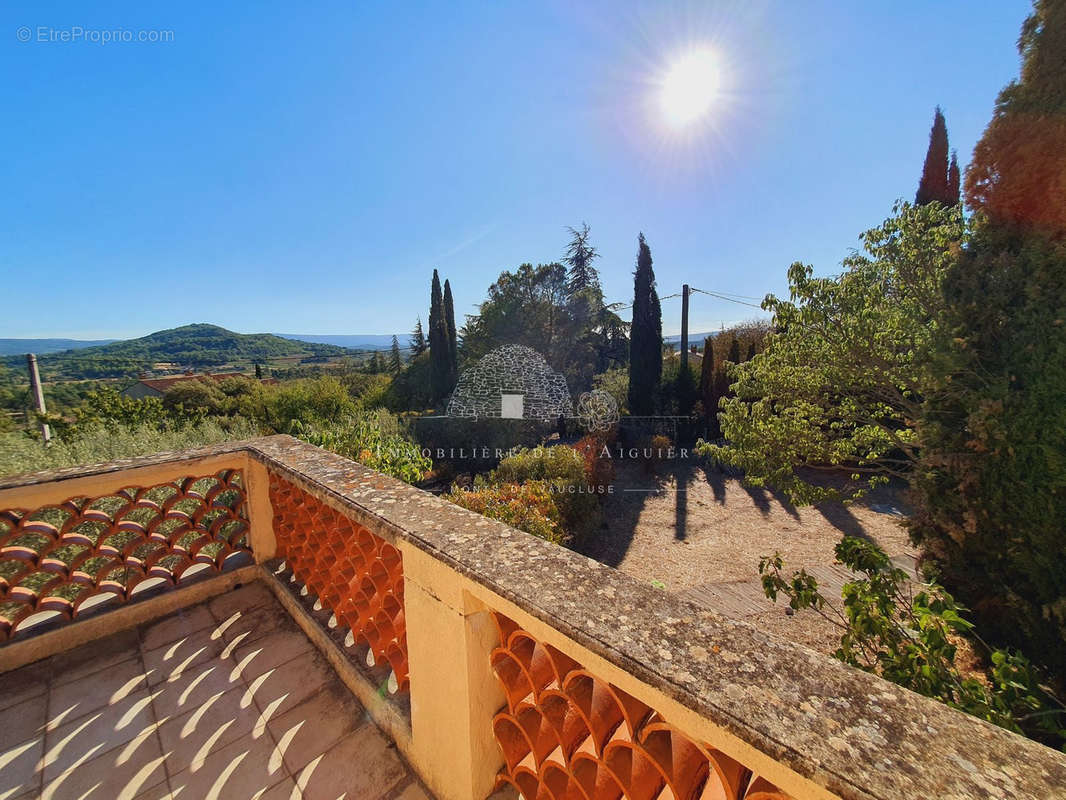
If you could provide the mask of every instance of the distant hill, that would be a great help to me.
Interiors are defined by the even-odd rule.
[[[708,337],[716,335],[719,332],[705,332],[701,333],[689,333],[688,339],[690,346],[697,344],[702,348],[704,340]],[[664,342],[675,346],[679,345],[681,339],[680,335],[664,336]]]
[[[56,338],[26,339],[10,338],[8,339],[0,339],[0,356],[17,355],[23,355],[27,353],[34,353],[38,355],[109,344],[117,340],[112,339],[90,340],[83,340]]]
[[[215,325],[194,324],[157,332],[135,339],[116,341],[105,345],[66,350],[39,356],[39,363],[44,377],[73,379],[133,376],[160,362],[172,364],[177,369],[217,368],[223,366],[243,366],[284,357],[300,358],[342,356],[350,353],[348,349],[334,345],[293,341],[270,334],[239,334]],[[8,355],[3,361],[9,366],[19,366],[22,358]]]
[[[287,339],[312,343],[329,344],[359,350],[384,350],[391,348],[392,334],[319,335],[311,334],[296,334],[278,333],[274,335]],[[407,334],[396,334],[401,347],[406,347]]]

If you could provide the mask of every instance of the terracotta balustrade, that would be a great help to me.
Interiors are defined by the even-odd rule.
[[[1066,756],[796,645],[719,616],[602,565],[289,437],[277,436],[84,468],[0,480],[0,671],[157,615],[249,579],[265,582],[428,786],[441,800],[483,800],[497,790],[516,791],[527,800],[760,800],[788,798],[1041,798],[1066,796]]]

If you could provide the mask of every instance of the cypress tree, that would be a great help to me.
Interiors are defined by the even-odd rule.
[[[706,337],[704,343],[700,382],[700,395],[709,434],[712,438],[718,438],[719,432],[717,419],[718,403],[714,362],[713,341],[712,337]]]
[[[979,141],[965,180],[967,205],[977,212],[973,236],[944,280],[945,302],[935,381],[928,391],[918,428],[923,452],[915,477],[917,506],[910,524],[911,532],[953,593],[971,608],[984,636],[1013,645],[1052,671],[1060,685],[1066,685],[1066,558],[1063,522],[1066,518],[1066,404],[1066,325],[1062,324],[1066,298],[1066,184],[1066,1],[1038,0],[1018,40],[1022,58],[1021,78],[1001,91],[994,115]]]
[[[929,144],[915,201],[915,205],[923,205],[933,202],[939,202],[948,206],[957,204],[950,199],[948,184],[948,164],[949,150],[948,137],[945,118],[938,105],[935,110],[934,119],[930,135]]]
[[[966,201],[970,209],[983,211],[998,224],[1057,236],[1066,230],[1066,204],[1063,200],[1066,183],[1066,4],[1061,0],[1038,0],[1031,15],[1023,25],[1018,45],[1022,60],[1020,79],[1007,85],[998,96],[993,117],[976,146],[965,180]]]
[[[444,286],[443,301],[444,316],[448,341],[448,391],[450,392],[458,379],[457,331],[455,322],[453,298],[449,281],[445,280]]]
[[[417,317],[416,325],[409,340],[410,349],[412,353],[412,357],[416,357],[425,352],[428,347],[424,333],[420,317]]]
[[[753,359],[756,354],[756,349],[755,342],[753,341],[749,343],[749,345],[745,361],[749,361]]]
[[[662,373],[662,327],[660,302],[656,291],[651,252],[642,232],[639,236],[639,245],[636,269],[634,275],[634,298],[631,334],[628,400],[631,413],[637,416],[648,416],[654,413],[654,399],[660,386]]]
[[[738,339],[734,333],[731,342],[727,360],[732,363],[735,364],[741,363],[740,354],[740,344]]]
[[[254,365],[255,369],[255,377],[257,380],[261,380],[263,376],[261,366],[258,362]]]
[[[430,308],[428,341],[430,353],[430,374],[431,392],[435,401],[443,399],[451,388],[449,384],[450,366],[450,343],[444,313],[442,292],[438,272],[434,268],[431,286],[431,304]]]
[[[951,205],[958,205],[961,201],[960,185],[961,181],[956,151],[952,150],[948,171],[948,196]]]
[[[390,371],[394,374],[398,374],[402,369],[403,362],[397,337],[393,335],[392,340],[389,364]]]

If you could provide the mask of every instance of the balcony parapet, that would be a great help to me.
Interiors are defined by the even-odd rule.
[[[663,788],[704,797],[977,798],[1041,798],[1066,796],[1066,756],[798,645],[761,633],[576,554],[289,437],[277,436],[90,467],[0,479],[0,509],[44,507],[77,496],[202,474],[205,467],[242,468],[248,497],[249,546],[257,563],[286,558],[287,581],[313,594],[335,624],[363,636],[376,664],[390,664],[394,692],[409,693],[409,730],[395,736],[413,766],[440,797],[483,800],[497,785],[512,784],[528,797],[656,796]]]

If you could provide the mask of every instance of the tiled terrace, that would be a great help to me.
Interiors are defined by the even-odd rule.
[[[633,580],[617,571],[289,437],[280,436],[0,480],[0,798],[315,798],[360,800],[428,797],[421,782],[440,800],[485,800],[500,790],[535,800],[991,800],[1066,797],[1066,756],[834,660]]]
[[[397,752],[263,582],[256,582],[158,620],[37,662],[0,677],[0,799],[31,798],[148,798],[284,800],[288,798],[422,800],[428,797]]]

